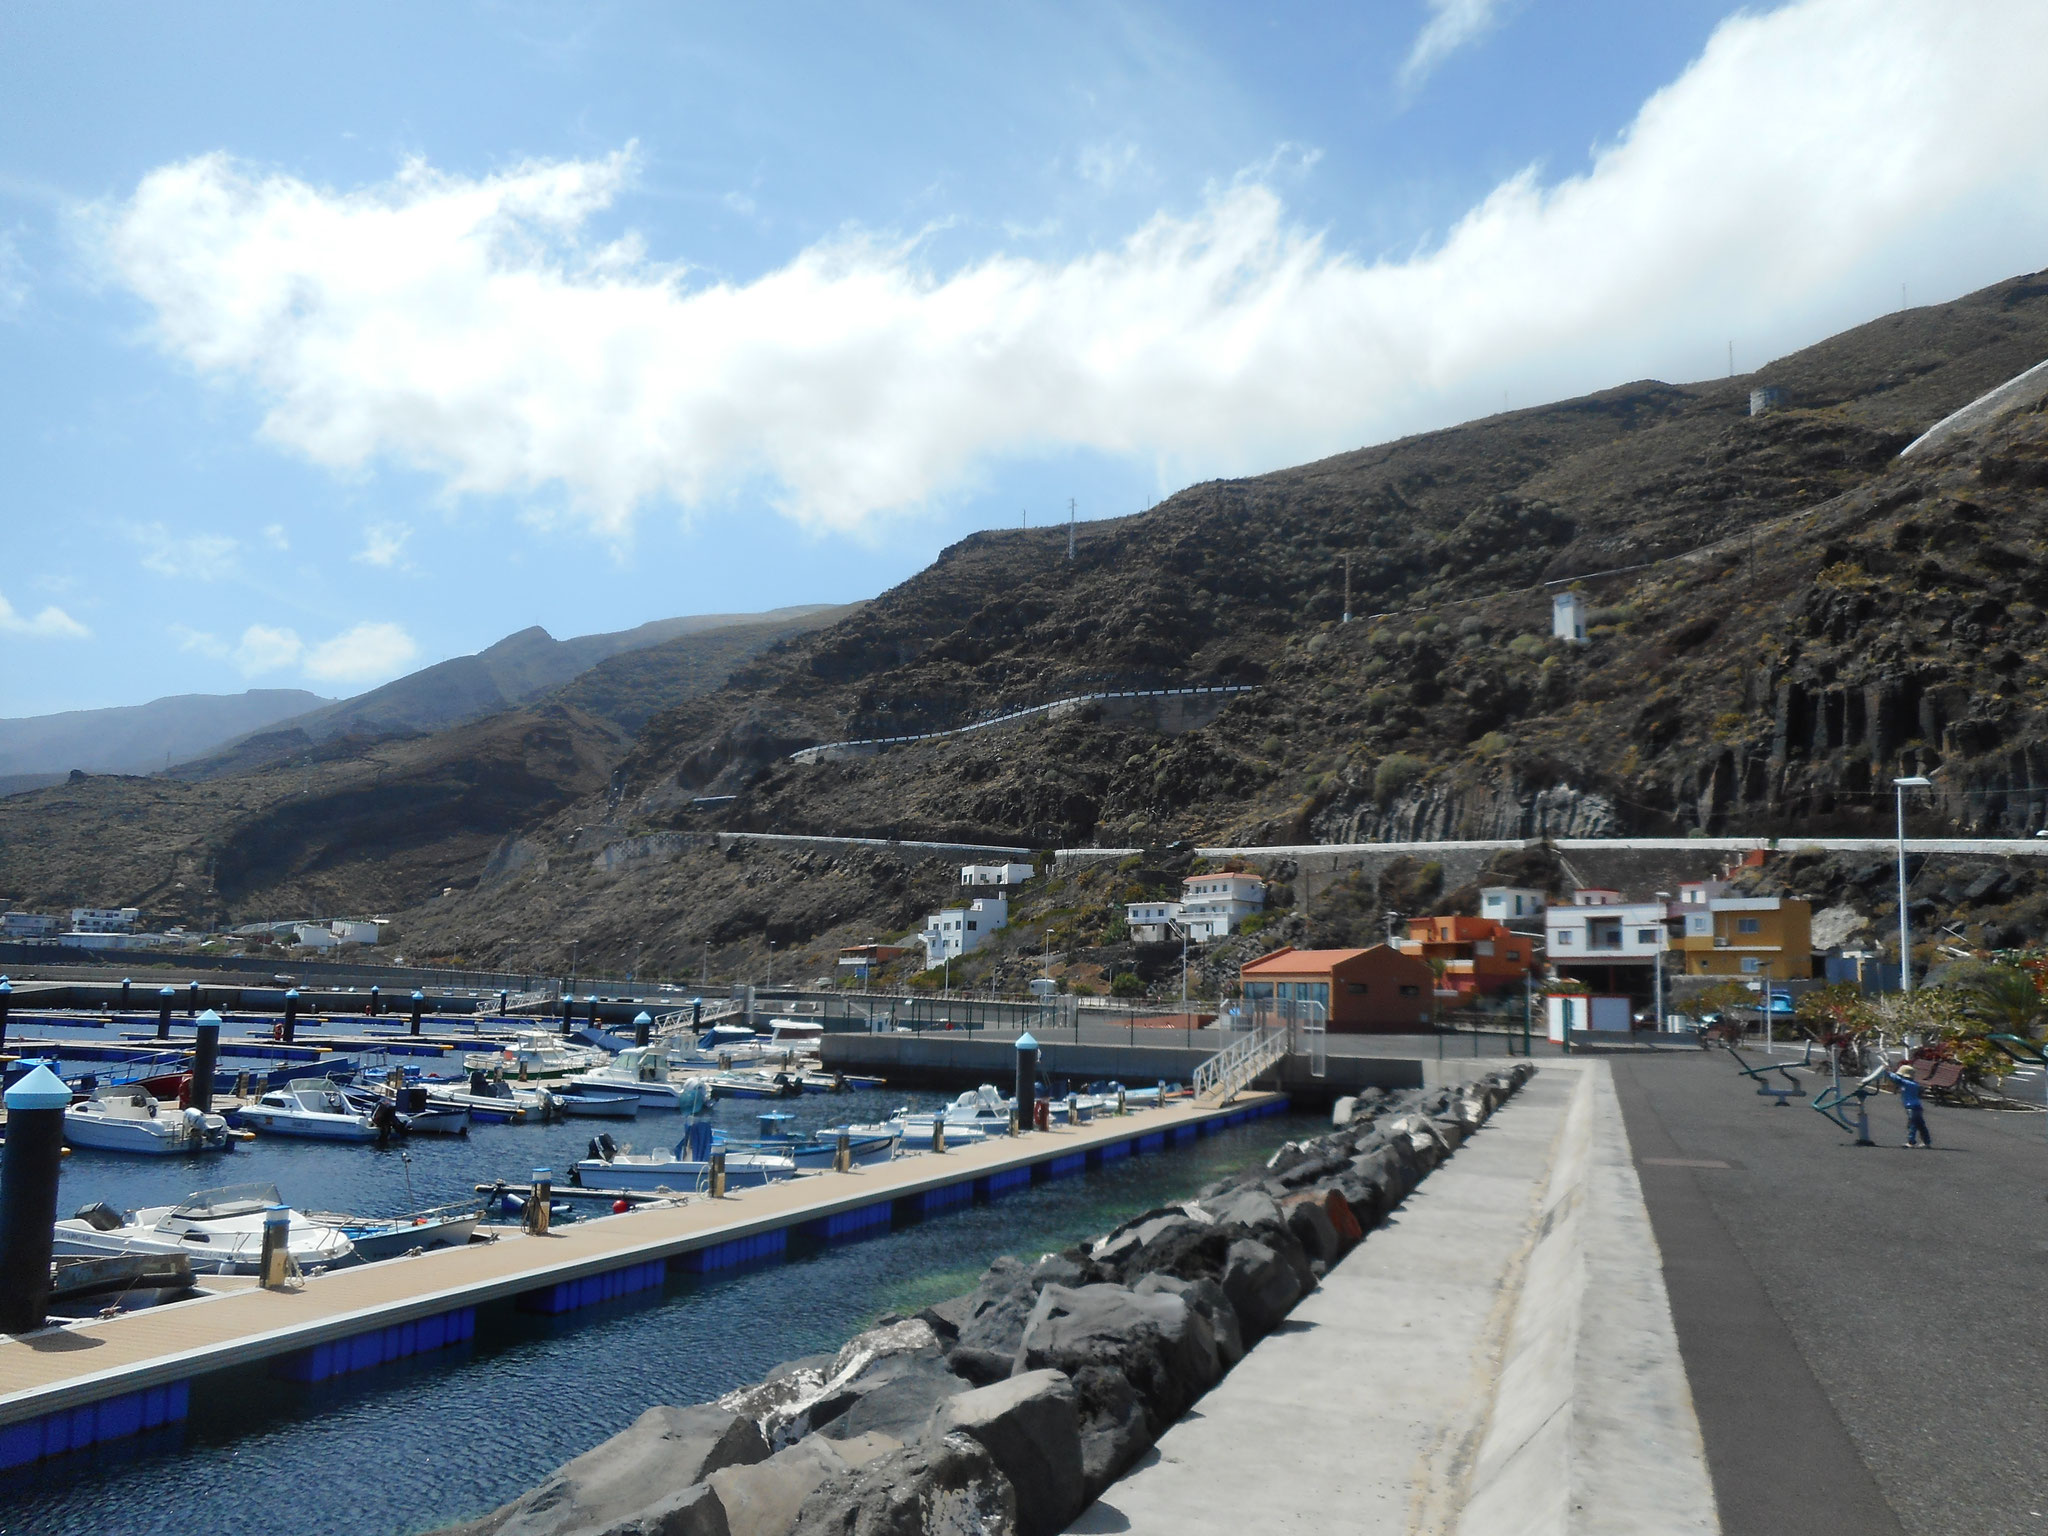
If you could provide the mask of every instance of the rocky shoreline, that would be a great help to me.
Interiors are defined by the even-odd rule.
[[[1014,1536],[1046,1536],[1064,1529],[1317,1284],[1319,1280],[1534,1073],[1526,1061],[1449,1090],[1372,1091],[1339,1105],[1337,1130],[1280,1148],[1267,1163],[1205,1187],[1194,1200],[1144,1213],[1097,1240],[1027,1263],[1005,1257],[988,1267],[974,1291],[907,1317],[889,1315],[834,1354],[795,1360],[709,1405],[649,1408],[631,1427],[565,1465],[535,1490],[443,1536]]]

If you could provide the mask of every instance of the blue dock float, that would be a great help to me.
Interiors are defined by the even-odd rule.
[[[306,1383],[318,1383],[338,1376],[370,1370],[398,1360],[451,1347],[475,1336],[475,1307],[468,1307],[328,1342],[274,1361],[271,1374],[281,1379]]]
[[[766,1260],[779,1260],[786,1254],[788,1230],[785,1226],[684,1252],[679,1259],[679,1267],[687,1273],[704,1273],[735,1268]]]
[[[1049,1180],[1074,1175],[1085,1171],[1087,1164],[1087,1152],[1079,1152],[1049,1159],[1037,1165],[1042,1177]]]
[[[897,1205],[908,1208],[908,1213],[920,1216],[930,1216],[972,1204],[979,1198],[989,1198],[983,1187],[987,1180],[971,1180],[924,1191],[899,1201]]]
[[[557,1315],[662,1286],[668,1268],[665,1260],[654,1260],[558,1283],[522,1294],[517,1303],[519,1310],[550,1315]]]
[[[1028,1187],[1032,1180],[1032,1169],[1028,1166],[996,1171],[974,1182],[977,1195],[984,1200],[993,1199],[1012,1190]]]
[[[182,1380],[121,1395],[0,1428],[0,1470],[7,1470],[111,1441],[125,1439],[187,1419],[189,1408],[189,1382]]]
[[[886,1200],[873,1205],[838,1213],[804,1224],[801,1230],[805,1237],[814,1241],[832,1243],[851,1241],[889,1230],[893,1222],[893,1202]]]

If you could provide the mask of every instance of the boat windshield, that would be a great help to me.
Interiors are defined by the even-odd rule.
[[[283,1203],[275,1184],[247,1183],[191,1193],[170,1212],[171,1217],[197,1221],[219,1219],[259,1213],[268,1207]]]

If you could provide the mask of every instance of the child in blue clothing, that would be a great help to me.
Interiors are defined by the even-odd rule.
[[[1915,1067],[1909,1062],[1886,1074],[1900,1086],[1900,1095],[1907,1117],[1907,1139],[1905,1145],[1910,1148],[1918,1144],[1931,1149],[1931,1137],[1924,1117],[1922,1089],[1918,1081]]]

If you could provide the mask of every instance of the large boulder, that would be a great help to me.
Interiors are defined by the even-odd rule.
[[[966,1316],[947,1351],[951,1369],[976,1384],[987,1384],[1007,1377],[1026,1322],[1038,1297],[1025,1266],[1013,1258],[1003,1257],[988,1268],[969,1300]]]
[[[777,1369],[761,1384],[735,1391],[718,1400],[720,1406],[755,1420],[772,1450],[794,1444],[823,1423],[845,1413],[862,1395],[894,1379],[884,1363],[904,1355],[929,1365],[940,1360],[940,1340],[928,1324],[916,1318],[897,1321],[863,1331],[832,1357],[812,1357]],[[885,1427],[879,1423],[862,1425],[849,1433]]]
[[[717,1497],[730,1536],[784,1536],[795,1523],[804,1501],[827,1479],[851,1473],[881,1456],[902,1449],[902,1442],[878,1435],[835,1441],[813,1435],[759,1462],[715,1471],[706,1484]]]
[[[1140,1294],[1117,1285],[1098,1284],[1071,1289],[1049,1285],[1038,1299],[1017,1354],[1015,1373],[1055,1368],[1071,1377],[1081,1398],[1084,1465],[1093,1493],[1120,1472],[1220,1376],[1222,1367],[1213,1331],[1199,1310],[1185,1297],[1162,1293]]]
[[[931,1328],[943,1346],[949,1347],[956,1342],[963,1327],[972,1317],[974,1296],[970,1293],[935,1304],[920,1311],[917,1316]]]
[[[790,1536],[1015,1536],[1018,1530],[1015,1490],[985,1447],[971,1435],[959,1432],[933,1435],[869,1462],[865,1467],[826,1479],[805,1499]]]
[[[1312,1260],[1318,1260],[1327,1266],[1342,1257],[1348,1246],[1340,1237],[1327,1209],[1330,1199],[1342,1200],[1342,1196],[1312,1191],[1289,1197],[1283,1208],[1289,1230],[1299,1242]]]
[[[1086,1504],[1078,1396],[1070,1378],[1058,1370],[1035,1370],[949,1399],[935,1414],[930,1432],[935,1435],[966,1434],[982,1444],[1010,1482],[1016,1494],[1018,1527],[1023,1536],[1050,1536],[1065,1529]]]
[[[1230,1242],[1220,1283],[1238,1316],[1247,1344],[1266,1335],[1282,1321],[1309,1288],[1298,1270],[1264,1241],[1243,1236]]]
[[[840,1385],[811,1408],[807,1418],[811,1428],[835,1440],[879,1433],[907,1443],[917,1438],[936,1407],[970,1388],[969,1383],[950,1369],[944,1357],[935,1349],[885,1357]]]
[[[1141,1276],[1131,1288],[1139,1295],[1170,1294],[1180,1296],[1202,1314],[1214,1333],[1220,1366],[1226,1373],[1243,1358],[1244,1346],[1239,1320],[1234,1307],[1218,1281],[1213,1279],[1185,1279],[1175,1275],[1154,1273]]]
[[[635,1530],[652,1536],[724,1536],[723,1513],[690,1490],[721,1469],[765,1460],[770,1450],[757,1426],[749,1419],[719,1406],[651,1407],[628,1428],[561,1467],[541,1485],[476,1522],[457,1528],[465,1536],[612,1536]]]

